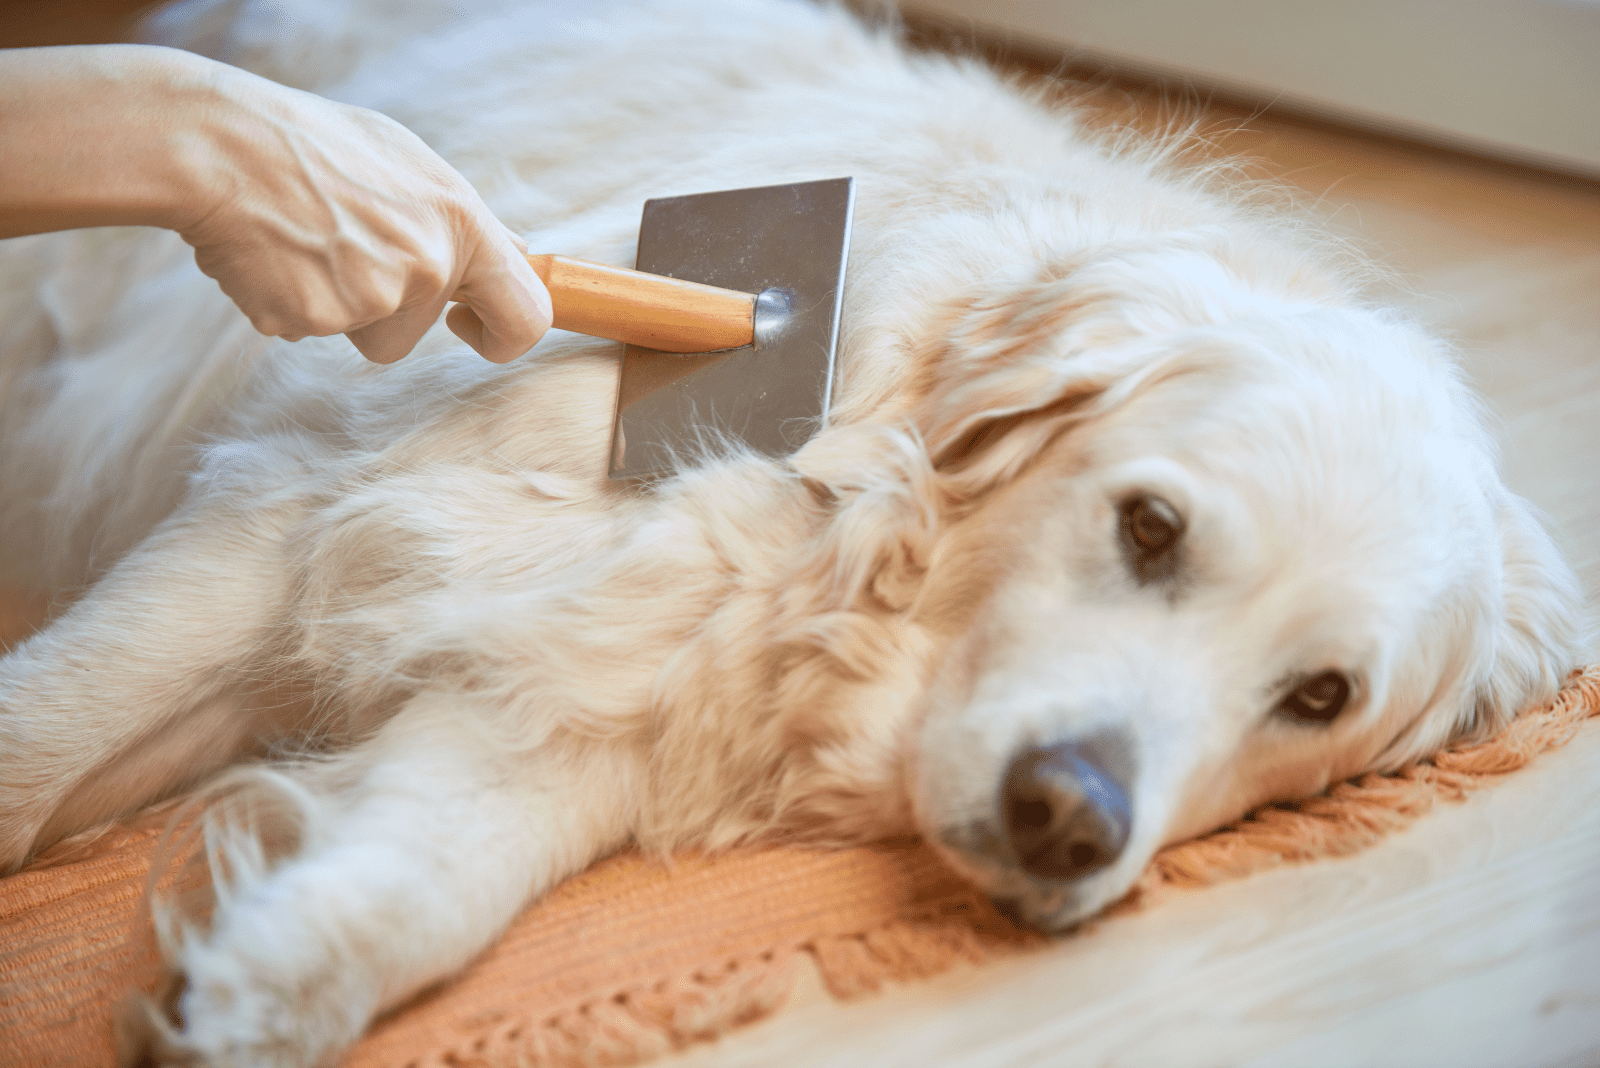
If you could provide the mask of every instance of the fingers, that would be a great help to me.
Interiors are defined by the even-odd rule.
[[[552,315],[549,293],[517,247],[507,242],[496,242],[497,247],[485,257],[475,257],[452,299],[462,302],[446,317],[449,328],[485,358],[498,363],[510,362],[531,349],[550,327]]]
[[[483,333],[484,327],[482,321],[471,307],[464,303],[456,303],[449,311],[446,317],[447,326],[453,333],[482,355],[483,349]]]
[[[389,364],[406,356],[437,320],[446,302],[442,296],[425,304],[403,309],[388,317],[358,328],[345,331],[345,335],[368,360],[380,364]]]
[[[478,353],[496,364],[510,362],[531,349],[549,328],[551,320],[550,296],[524,257],[525,242],[508,228],[499,227],[500,233],[485,237],[497,245],[511,244],[509,252],[502,246],[486,257],[475,257],[452,299],[460,301],[446,316],[447,326]],[[442,295],[426,305],[401,312],[346,334],[364,356],[376,363],[387,364],[406,356],[436,320],[446,301]],[[485,258],[495,266],[481,266]]]

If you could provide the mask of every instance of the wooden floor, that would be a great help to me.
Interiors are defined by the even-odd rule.
[[[660,1063],[675,1068],[747,1065],[954,1068],[958,1066],[1162,1066],[1560,1068],[1600,1065],[1600,722],[1594,722],[1571,745],[1462,805],[1442,807],[1410,830],[1357,857],[1294,868],[1195,893],[1034,953],[838,1005],[810,981],[777,1016]],[[1600,592],[1600,189],[1270,117],[1224,133],[1243,116],[1214,108],[1217,147],[1258,157],[1258,170],[1300,187],[1330,221],[1401,272],[1396,296],[1459,338],[1467,367],[1500,421],[1507,479],[1544,509],[1595,603]],[[6,3],[0,45],[108,39],[117,35],[89,18],[46,18],[40,11],[86,10],[95,6]],[[116,20],[140,4],[106,2],[103,9]]]
[[[663,1068],[755,1066],[1182,1068],[1352,1068],[1358,1066],[1466,1068],[1575,1068],[1600,1065],[1600,721],[1592,721],[1573,743],[1465,803],[1440,807],[1409,830],[1356,857],[1307,865],[1189,894],[1150,912],[1121,918],[1035,953],[838,1005],[810,977],[786,1009],[768,1020],[661,1062]],[[1214,107],[1206,115],[1217,149],[1256,157],[1253,173],[1287,180],[1327,221],[1396,269],[1393,296],[1457,338],[1468,371],[1498,418],[1509,484],[1542,507],[1595,605],[1600,595],[1600,188],[1291,120]]]

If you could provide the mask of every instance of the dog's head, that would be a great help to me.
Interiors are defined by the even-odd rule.
[[[923,523],[898,551],[878,553],[877,595],[940,639],[907,767],[917,825],[958,866],[1029,923],[1051,929],[1073,924],[1124,894],[1160,845],[1208,831],[1269,800],[1305,796],[1363,770],[1393,768],[1466,734],[1494,729],[1528,702],[1550,696],[1573,661],[1577,633],[1575,581],[1525,505],[1501,485],[1477,409],[1442,346],[1405,320],[1372,310],[1264,295],[1213,257],[1183,246],[1122,251],[965,304],[937,346],[942,365],[916,419],[929,462],[921,497],[937,495],[943,520]]]

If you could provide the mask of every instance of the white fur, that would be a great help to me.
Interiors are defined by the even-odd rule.
[[[18,239],[0,245],[0,581],[54,590],[63,606],[49,627],[0,660],[0,866],[14,867],[43,845],[262,755],[219,780],[210,828],[220,904],[209,929],[167,918],[167,952],[187,983],[174,1023],[152,1008],[144,1029],[158,1060],[219,1065],[312,1065],[356,1038],[372,1015],[460,966],[551,884],[631,840],[656,850],[782,837],[845,843],[916,829],[1034,924],[1064,928],[1123,894],[1156,847],[1369,768],[1394,767],[1550,695],[1576,656],[1576,584],[1526,506],[1502,487],[1479,415],[1442,344],[1359,296],[1360,268],[1298,225],[1174,165],[1161,147],[1105,144],[971,64],[913,57],[840,12],[782,0],[452,5],[191,0],[162,14],[158,35],[399,118],[459,167],[532,248],[627,264],[646,197],[853,174],[860,190],[831,425],[787,464],[732,452],[649,488],[608,483],[604,465],[616,370],[616,346],[558,332],[512,366],[488,365],[438,327],[400,365],[367,365],[341,337],[290,344],[259,339],[170,233],[105,229]],[[972,847],[1017,749],[1110,726],[1136,743],[1133,837],[1117,863],[1073,884],[1037,880]],[[1135,491],[1160,494],[1186,516],[1182,574],[1159,588],[1135,583],[1117,545],[1117,502]],[[1327,728],[1272,715],[1285,679],[1332,668],[1359,680],[1355,707]]]

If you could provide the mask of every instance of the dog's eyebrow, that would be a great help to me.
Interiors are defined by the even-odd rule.
[[[1302,682],[1311,677],[1311,673],[1300,669],[1290,669],[1263,688],[1262,693],[1266,697],[1291,691]]]

